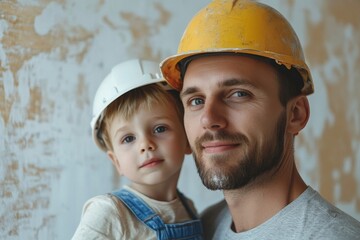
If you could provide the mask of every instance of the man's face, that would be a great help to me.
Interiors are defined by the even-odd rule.
[[[243,56],[208,56],[193,60],[189,65],[185,75],[181,96],[185,109],[184,123],[186,131],[194,156],[199,173],[205,186],[211,189],[236,189],[244,186],[261,176],[277,167],[282,158],[284,143],[284,137],[286,125],[286,113],[279,100],[279,85],[275,69],[263,62]]]

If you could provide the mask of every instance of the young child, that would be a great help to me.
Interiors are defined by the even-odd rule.
[[[80,223],[74,235],[72,240],[84,239],[202,239],[202,228],[194,207],[191,201],[183,196],[177,189],[177,184],[185,154],[191,154],[183,126],[183,108],[177,93],[169,89],[159,73],[159,65],[151,61],[135,59],[123,62],[115,66],[99,87],[95,96],[93,108],[93,117],[91,124],[94,141],[98,147],[105,151],[120,175],[127,177],[130,183],[122,189],[108,194],[97,196],[87,201],[84,206]]]

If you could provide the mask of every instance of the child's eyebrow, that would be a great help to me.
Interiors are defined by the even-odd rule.
[[[121,127],[117,129],[116,130],[113,136],[115,137],[122,131],[126,130],[127,128],[128,127],[125,126]]]

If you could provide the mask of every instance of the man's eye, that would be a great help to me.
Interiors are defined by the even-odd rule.
[[[133,136],[125,136],[127,137],[123,138],[122,143],[130,143],[135,140],[135,137]]]
[[[168,129],[164,126],[157,126],[154,131],[154,133],[161,133],[166,131]]]
[[[200,98],[195,98],[191,100],[190,103],[191,106],[195,106],[199,105],[204,104],[204,100]]]
[[[237,92],[233,93],[233,96],[238,97],[244,97],[249,95],[247,92],[243,91],[235,91]]]

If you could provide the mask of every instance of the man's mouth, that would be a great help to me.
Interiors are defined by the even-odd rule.
[[[219,141],[212,141],[210,142],[206,142],[202,144],[201,144],[203,152],[206,153],[212,154],[221,153],[229,150],[233,150],[235,148],[239,146],[239,144],[238,143]]]

